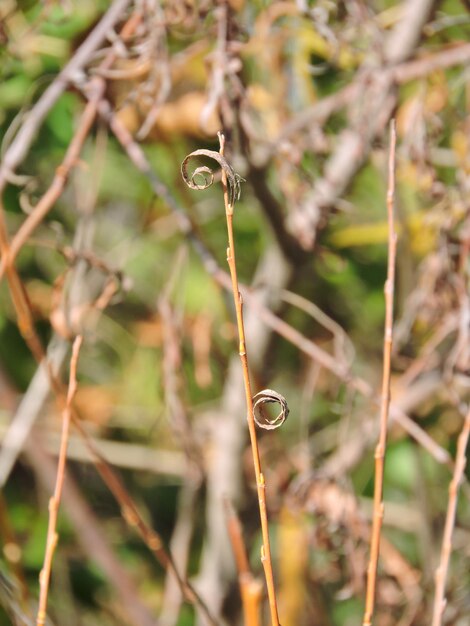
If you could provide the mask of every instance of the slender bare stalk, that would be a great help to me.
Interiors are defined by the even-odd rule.
[[[54,493],[49,502],[49,518],[44,563],[40,575],[40,591],[39,604],[36,621],[36,626],[44,626],[46,619],[48,594],[51,571],[54,552],[58,542],[57,521],[65,476],[65,472],[67,453],[68,439],[72,414],[72,403],[77,387],[77,366],[79,353],[83,337],[79,334],[74,341],[70,363],[69,385],[62,417],[62,433],[55,488]]]
[[[452,547],[452,535],[455,524],[458,494],[460,485],[463,479],[466,463],[466,450],[470,435],[470,408],[465,418],[463,427],[458,439],[454,473],[451,481],[449,485],[449,496],[439,564],[435,573],[435,594],[433,610],[432,622],[431,626],[441,626],[443,614],[446,606],[445,593],[447,575]]]
[[[237,273],[233,227],[233,202],[229,195],[227,181],[227,176],[224,168],[222,168],[222,183],[224,191],[224,199],[228,237],[227,260],[230,272],[233,296],[235,306],[239,341],[239,351],[242,367],[246,399],[247,417],[257,488],[261,525],[263,544],[261,550],[261,559],[265,574],[272,625],[279,626],[279,622],[271,555],[265,492],[265,480],[262,472],[257,437],[253,408],[253,403],[245,339],[243,316],[243,300],[239,289]],[[220,155],[224,155],[225,139],[223,134],[219,133],[220,149]]]
[[[244,626],[260,626],[260,605],[262,589],[261,582],[253,576],[251,572],[243,539],[241,524],[239,519],[233,507],[227,498],[224,503],[228,532],[234,555],[238,574],[238,578],[243,609],[244,621]]]
[[[363,626],[371,626],[373,618],[376,590],[377,571],[381,531],[384,513],[383,494],[384,462],[386,446],[390,398],[390,379],[394,293],[396,246],[397,237],[394,228],[395,163],[396,133],[394,119],[390,127],[389,178],[387,196],[388,232],[388,260],[387,279],[385,283],[385,321],[384,344],[383,369],[379,440],[375,452],[374,505],[369,562],[367,576],[366,602],[363,622]]]

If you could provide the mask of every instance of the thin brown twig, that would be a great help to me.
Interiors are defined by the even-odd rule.
[[[371,626],[373,617],[375,600],[377,572],[381,530],[384,512],[383,495],[384,463],[386,447],[390,401],[390,381],[394,293],[396,246],[397,237],[394,227],[395,166],[396,134],[394,119],[390,127],[389,172],[389,181],[387,194],[388,234],[388,260],[387,277],[385,285],[385,321],[383,371],[379,439],[375,454],[374,507],[370,551],[370,557],[367,576],[366,603],[363,621],[363,626]]]
[[[167,33],[162,9],[157,2],[153,8],[153,14],[150,18],[150,41],[152,42],[149,53],[150,60],[149,75],[147,81],[147,87],[153,83],[152,90],[155,89],[155,85],[158,84],[158,88],[157,92],[142,124],[136,135],[139,140],[145,139],[155,124],[162,107],[168,98],[172,87],[172,78],[167,41]]]
[[[307,355],[365,397],[378,404],[378,399],[372,386],[363,378],[356,376],[352,376],[348,368],[334,359],[331,355],[260,303],[256,295],[247,288],[242,286],[241,291],[244,299],[275,332],[297,347],[302,352]],[[441,464],[445,464],[453,469],[453,463],[447,451],[441,446],[425,431],[401,409],[399,404],[395,402],[390,404],[390,411],[391,415],[401,427],[405,429],[409,434]],[[224,287],[228,289],[228,277],[219,269],[214,278]]]
[[[134,501],[128,492],[119,476],[107,462],[103,456],[97,444],[90,436],[84,428],[76,409],[72,406],[71,417],[73,424],[80,434],[86,445],[92,457],[97,470],[106,485],[118,503],[124,520],[132,530],[136,530],[141,539],[163,568],[173,573],[174,577],[177,581],[186,600],[197,608],[207,623],[213,626],[219,626],[218,621],[211,615],[204,602],[188,581],[182,577],[174,563],[171,553],[166,550],[162,540],[158,533],[148,526]],[[59,403],[63,401],[64,392],[60,383],[53,374],[51,379],[52,367],[47,373],[47,379]]]
[[[250,573],[250,568],[246,548],[243,539],[242,529],[240,520],[232,504],[228,498],[224,498],[224,501],[223,501],[228,533],[232,547],[236,565],[239,575],[244,575]]]
[[[265,573],[272,626],[279,626],[279,622],[271,554],[265,492],[266,488],[264,476],[262,472],[253,407],[253,402],[250,379],[243,318],[243,300],[239,289],[236,265],[235,248],[233,229],[233,204],[229,200],[229,193],[225,168],[222,168],[222,180],[228,237],[227,259],[231,277],[233,297],[235,306],[239,341],[239,355],[241,360],[246,398],[247,417],[257,488],[263,543],[261,550],[261,559]],[[223,134],[219,132],[220,154],[224,156],[225,139]]]
[[[211,614],[205,603],[189,582],[182,578],[175,564],[171,554],[166,550],[158,533],[147,525],[139,511],[137,506],[124,486],[118,475],[110,466],[98,450],[93,440],[82,426],[81,421],[75,409],[72,406],[71,418],[74,425],[84,440],[94,459],[96,468],[105,483],[121,507],[121,513],[128,526],[137,530],[140,537],[162,566],[172,572],[179,585],[186,600],[197,608],[210,626],[218,626],[218,622]],[[48,360],[44,359],[47,369],[47,374],[51,387],[59,402],[63,397],[63,390],[61,384],[55,376]]]
[[[162,378],[165,402],[168,409],[171,429],[180,442],[194,474],[193,479],[197,482],[198,476],[200,480],[203,472],[201,461],[201,455],[195,440],[192,426],[183,401],[183,395],[184,383],[180,376],[182,359],[177,325],[175,321],[175,312],[168,297],[164,294],[160,297],[157,305],[162,323],[163,333],[163,373]]]
[[[49,502],[49,518],[47,536],[43,567],[40,574],[40,591],[39,604],[36,621],[36,626],[43,626],[46,620],[46,616],[49,586],[53,557],[58,541],[57,522],[65,476],[65,472],[67,455],[68,439],[72,414],[72,403],[77,387],[77,367],[79,354],[83,339],[82,335],[78,335],[73,344],[70,366],[69,382],[65,405],[62,416],[62,430],[60,450],[58,461],[56,481],[54,493]]]
[[[158,534],[146,525],[134,502],[117,475],[93,446],[93,442],[81,426],[78,416],[73,412],[72,417],[75,426],[79,431],[96,460],[95,464],[102,478],[121,506],[122,515],[127,523],[132,527],[137,527],[141,538],[163,567],[172,571],[182,590],[185,599],[197,608],[210,626],[217,626],[218,622],[211,614],[203,600],[189,583],[181,577],[174,564],[172,557],[165,549]],[[39,363],[44,362],[52,388],[58,399],[62,397],[61,385],[55,376],[49,362],[45,357],[44,351],[33,324],[31,311],[23,285],[13,265],[7,265],[6,270],[9,281],[9,285],[18,319],[18,324],[23,336],[35,359]],[[1,238],[1,222],[0,225],[0,244],[9,241]]]
[[[193,530],[193,521],[194,505],[203,474],[203,468],[201,464],[201,457],[183,399],[184,382],[181,376],[181,337],[170,295],[179,277],[184,256],[184,249],[180,249],[167,282],[157,304],[163,327],[163,379],[164,397],[169,413],[170,424],[174,434],[181,443],[184,451],[187,468],[185,479],[179,494],[178,514],[170,544],[170,551],[174,560],[174,566],[178,568],[182,578],[186,577],[188,558]],[[183,594],[180,582],[171,568],[167,573],[162,604],[161,619],[164,626],[174,625],[178,620]]]
[[[263,164],[267,163],[275,153],[281,143],[312,124],[322,124],[334,113],[350,103],[361,91],[361,83],[356,80],[329,96],[326,96],[307,108],[285,123],[277,138],[266,146],[266,152],[263,156]],[[380,73],[387,72],[397,84],[401,85],[422,78],[439,69],[443,70],[466,63],[470,58],[470,44],[466,43],[453,46],[438,52],[398,64],[388,69],[380,68]]]
[[[463,427],[458,439],[454,473],[451,481],[449,485],[449,496],[439,564],[435,573],[435,595],[434,600],[432,622],[431,626],[441,626],[446,603],[445,597],[446,583],[448,569],[452,547],[452,536],[455,524],[457,504],[459,488],[463,478],[466,464],[466,450],[470,435],[470,408],[466,415]]]
[[[400,64],[390,70],[395,81],[399,84],[403,84],[423,77],[439,69],[444,70],[459,65],[468,63],[470,56],[470,43],[465,43],[456,45],[432,54],[428,54],[420,58]]]
[[[260,607],[262,587],[261,582],[253,576],[249,564],[245,546],[244,544],[242,530],[240,521],[232,505],[228,499],[224,499],[224,505],[228,532],[234,555],[238,574],[238,579],[242,603],[245,626],[260,626]]]

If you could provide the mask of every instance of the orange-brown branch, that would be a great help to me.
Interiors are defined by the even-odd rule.
[[[261,559],[265,574],[272,626],[279,626],[279,622],[272,564],[265,492],[265,481],[261,466],[253,408],[253,404],[243,318],[243,301],[239,289],[236,265],[235,249],[233,229],[233,205],[229,201],[227,182],[227,177],[224,169],[222,169],[222,183],[224,191],[224,199],[228,237],[227,260],[229,267],[236,314],[239,343],[239,355],[241,360],[246,400],[247,417],[250,440],[257,487],[263,544],[261,551]],[[220,152],[223,156],[225,140],[223,135],[219,132]]]
[[[57,522],[65,476],[68,441],[72,412],[72,403],[77,387],[77,368],[79,352],[82,342],[82,336],[78,335],[74,341],[70,363],[70,370],[68,390],[65,405],[62,416],[62,431],[55,488],[54,493],[49,502],[49,518],[44,563],[40,575],[40,591],[39,604],[36,621],[36,626],[41,626],[45,625],[49,586],[53,557],[58,541]]]
[[[388,259],[387,278],[385,284],[385,322],[382,387],[380,418],[380,428],[379,439],[375,453],[374,505],[370,551],[370,556],[367,575],[366,603],[363,621],[363,626],[370,626],[372,623],[375,601],[377,572],[381,531],[384,513],[383,492],[384,461],[385,457],[390,399],[390,381],[392,337],[394,294],[396,247],[397,237],[394,228],[395,161],[396,135],[394,120],[392,121],[390,133],[389,168],[389,179],[387,197],[388,231]]]
[[[452,536],[455,523],[459,488],[463,478],[466,464],[466,450],[470,435],[470,409],[466,415],[463,427],[458,439],[454,473],[451,481],[449,485],[449,496],[439,564],[435,574],[435,593],[432,622],[431,626],[441,626],[444,611],[446,603],[445,598],[445,594],[447,575],[452,547]]]
[[[238,575],[239,586],[242,602],[245,626],[260,626],[260,607],[262,591],[262,585],[260,581],[254,577],[250,569],[242,534],[241,523],[230,502],[224,501],[227,521],[227,528],[235,559]]]

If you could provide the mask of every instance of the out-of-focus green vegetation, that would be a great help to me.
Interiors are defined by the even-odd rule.
[[[38,335],[46,347],[55,333],[68,337],[85,328],[76,402],[87,430],[97,439],[125,444],[111,461],[121,467],[123,481],[147,519],[169,545],[182,506],[180,497],[188,484],[197,491],[189,516],[188,576],[203,579],[205,549],[211,539],[210,510],[217,425],[229,420],[226,401],[237,344],[231,298],[208,274],[165,201],[154,194],[103,121],[96,121],[62,196],[21,251],[15,263],[31,304]],[[272,288],[268,271],[257,283],[256,270],[277,246],[270,203],[263,204],[255,179],[262,176],[280,207],[284,236],[293,213],[305,204],[347,129],[368,134],[357,120],[371,103],[357,95],[322,121],[313,121],[279,141],[286,127],[312,105],[380,67],[384,41],[400,21],[406,2],[281,2],[229,1],[224,57],[219,57],[222,3],[196,1],[143,3],[147,18],[114,68],[130,75],[144,58],[148,70],[125,79],[108,79],[106,93],[118,118],[135,137],[163,83],[158,64],[165,64],[173,83],[142,146],[153,168],[195,224],[196,232],[225,270],[227,242],[220,184],[198,194],[185,188],[179,169],[185,155],[197,148],[217,149],[216,130],[222,126],[228,136],[229,159],[245,179],[234,222],[239,278],[256,293]],[[392,90],[398,134],[396,205],[398,247],[392,399],[453,458],[468,396],[468,317],[469,171],[470,167],[468,61],[464,64],[429,72]],[[274,332],[262,330],[261,363],[253,367],[254,388],[273,387],[287,397],[291,414],[284,428],[261,435],[282,625],[347,626],[361,623],[373,485],[376,406]],[[335,200],[321,208],[315,243],[306,251],[298,241],[299,261],[280,256],[287,279],[271,295],[276,314],[379,390],[381,377],[387,242],[387,119],[381,132],[371,134],[362,165]],[[451,472],[395,423],[391,426],[385,473],[385,549],[379,572],[377,625],[428,625]],[[4,1],[0,6],[0,132],[3,155],[37,100],[109,6],[108,1]],[[21,456],[3,491],[0,513],[1,574],[13,581],[24,610],[34,605],[43,561],[50,493],[27,454]],[[50,595],[50,616],[55,624],[82,625],[132,623],[112,583],[76,538],[81,532],[63,506]],[[134,582],[138,597],[156,619],[168,602],[164,595],[165,573],[123,521],[118,507],[73,435],[69,473],[80,487],[109,546]],[[2,196],[8,230],[12,237],[48,187],[75,132],[85,102],[78,86],[70,86],[49,112],[27,156]],[[37,368],[20,332],[6,279],[0,284],[0,347],[1,431],[3,436]],[[424,59],[465,43],[470,33],[470,14],[466,1],[434,2],[411,58]],[[463,482],[448,583],[448,622],[460,626],[469,622],[468,578],[469,484]],[[236,497],[254,575],[264,578],[259,560],[260,530],[248,446],[235,461],[241,486]],[[193,484],[184,441],[169,398],[168,365],[172,358],[176,388],[204,471],[200,484]],[[83,260],[72,267],[62,250],[73,246],[120,274],[120,288],[100,316],[87,309],[105,287],[106,271]],[[56,457],[60,415],[52,398],[40,413],[29,438]],[[220,572],[221,606],[230,624],[243,623],[235,576]],[[344,330],[348,338],[294,306],[282,300],[282,289],[288,289],[311,301]],[[220,58],[225,58],[224,88],[203,130],[200,116],[214,92]],[[195,624],[193,608],[184,604],[174,625]],[[161,317],[161,301],[170,304],[170,322]],[[86,70],[91,77],[103,55],[96,55]],[[13,619],[0,609],[0,625]],[[173,331],[177,346],[164,344]],[[327,463],[337,458],[337,473]]]

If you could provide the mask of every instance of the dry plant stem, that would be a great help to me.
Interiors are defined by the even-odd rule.
[[[133,505],[122,509],[123,515],[128,523],[133,527],[137,526],[140,535],[145,543],[163,565],[173,571],[187,601],[195,605],[204,617],[207,623],[213,626],[217,626],[218,622],[210,613],[205,604],[189,583],[181,578],[174,564],[170,555],[165,551],[157,534],[145,524],[131,498],[109,465],[100,457],[97,468],[105,482],[119,501]],[[51,369],[48,361],[44,357],[44,352],[33,325],[31,312],[25,291],[14,266],[7,263],[6,271],[9,282],[9,286],[18,319],[18,324],[23,337],[38,363],[44,361],[51,384],[55,394],[60,398],[61,394],[60,386]],[[6,232],[0,219],[0,246],[2,250],[2,255],[8,256],[8,240]],[[80,427],[79,420],[73,416],[74,423],[84,437],[85,433]],[[91,439],[85,437],[88,447],[92,448]],[[93,451],[94,457],[99,457],[96,451]],[[109,486],[114,483],[114,490]]]
[[[387,279],[385,285],[385,322],[384,345],[382,391],[380,415],[380,431],[378,444],[376,448],[375,457],[374,507],[371,538],[370,555],[367,576],[366,603],[363,622],[363,626],[371,626],[373,617],[375,600],[377,571],[381,530],[384,512],[383,493],[384,460],[385,456],[390,399],[390,380],[393,314],[395,271],[396,244],[397,238],[394,228],[395,161],[396,135],[394,120],[392,120],[390,132],[389,169],[389,181],[387,195],[388,232],[388,260]]]
[[[239,341],[239,351],[242,367],[246,399],[247,417],[251,446],[256,479],[263,543],[261,551],[261,559],[265,574],[272,626],[279,626],[279,622],[274,582],[265,495],[265,482],[261,467],[253,409],[253,403],[246,348],[242,306],[243,302],[238,283],[233,230],[233,205],[229,203],[226,173],[222,168],[222,180],[228,236],[227,260],[230,272],[233,297],[235,306]],[[219,132],[220,152],[223,157],[225,138]]]
[[[130,527],[137,529],[141,538],[163,567],[173,572],[186,600],[195,606],[205,618],[206,622],[212,626],[218,626],[217,620],[211,615],[204,602],[189,583],[181,577],[170,554],[166,551],[158,534],[145,523],[135,504],[117,475],[101,456],[92,440],[82,426],[71,405],[71,419],[85,441],[95,460],[96,467],[104,481],[120,505],[123,517]],[[55,376],[49,361],[44,359],[48,378],[53,391],[60,401],[63,396],[62,386]],[[32,352],[39,363],[43,360],[43,349],[38,339],[33,326],[31,326],[33,338],[38,342],[39,352]],[[24,300],[25,311],[30,320],[31,313]],[[16,309],[19,320],[21,311],[16,304]],[[17,273],[14,273],[21,288],[22,286]]]
[[[57,525],[57,520],[65,477],[65,472],[69,431],[72,413],[72,403],[77,387],[77,380],[76,376],[79,352],[82,342],[82,336],[78,335],[74,341],[70,363],[70,372],[67,396],[62,418],[62,434],[56,481],[54,493],[49,502],[49,518],[44,563],[40,575],[40,591],[39,604],[36,622],[36,626],[43,626],[46,620],[47,602],[53,555],[58,542]]]
[[[224,503],[227,522],[227,528],[235,559],[238,574],[238,578],[243,608],[244,622],[244,626],[260,626],[260,607],[262,587],[259,580],[255,579],[250,569],[246,550],[243,539],[241,524],[239,519],[229,500],[225,500]]]
[[[325,97],[311,105],[286,123],[276,139],[269,145],[263,158],[264,165],[274,155],[279,144],[314,123],[322,124],[334,113],[339,110],[359,96],[362,87],[361,83],[356,80],[331,95]],[[386,72],[398,86],[426,76],[432,72],[440,69],[443,70],[466,63],[470,60],[470,44],[466,43],[461,45],[454,46],[434,54],[429,54],[416,60],[406,61],[388,69],[380,68],[381,73]]]
[[[94,462],[96,469],[120,506],[122,516],[131,529],[136,530],[144,543],[162,566],[173,574],[179,585],[183,595],[188,602],[193,604],[210,626],[218,626],[218,622],[209,612],[204,602],[196,592],[189,582],[183,579],[174,563],[171,553],[167,552],[159,535],[147,525],[134,502],[117,474],[106,461],[100,451],[97,444],[89,435],[82,425],[79,417],[73,408],[71,416],[73,424],[80,434],[85,443]],[[40,380],[48,382],[59,402],[63,402],[63,390],[54,373],[54,369],[58,369],[62,356],[59,355],[59,363],[45,372],[45,377]],[[43,405],[44,399],[33,407],[29,406],[27,410],[39,413]],[[35,398],[40,394],[36,388]]]
[[[466,450],[470,435],[470,408],[467,413],[463,427],[458,439],[454,473],[449,486],[449,496],[439,564],[435,574],[435,594],[433,610],[432,622],[431,626],[441,626],[443,614],[446,606],[445,593],[446,582],[448,569],[452,546],[452,536],[455,524],[458,494],[460,485],[463,479],[466,463]]]
[[[239,576],[241,597],[243,606],[244,622],[245,626],[261,626],[260,617],[260,608],[262,596],[262,583],[258,582],[251,574]]]

